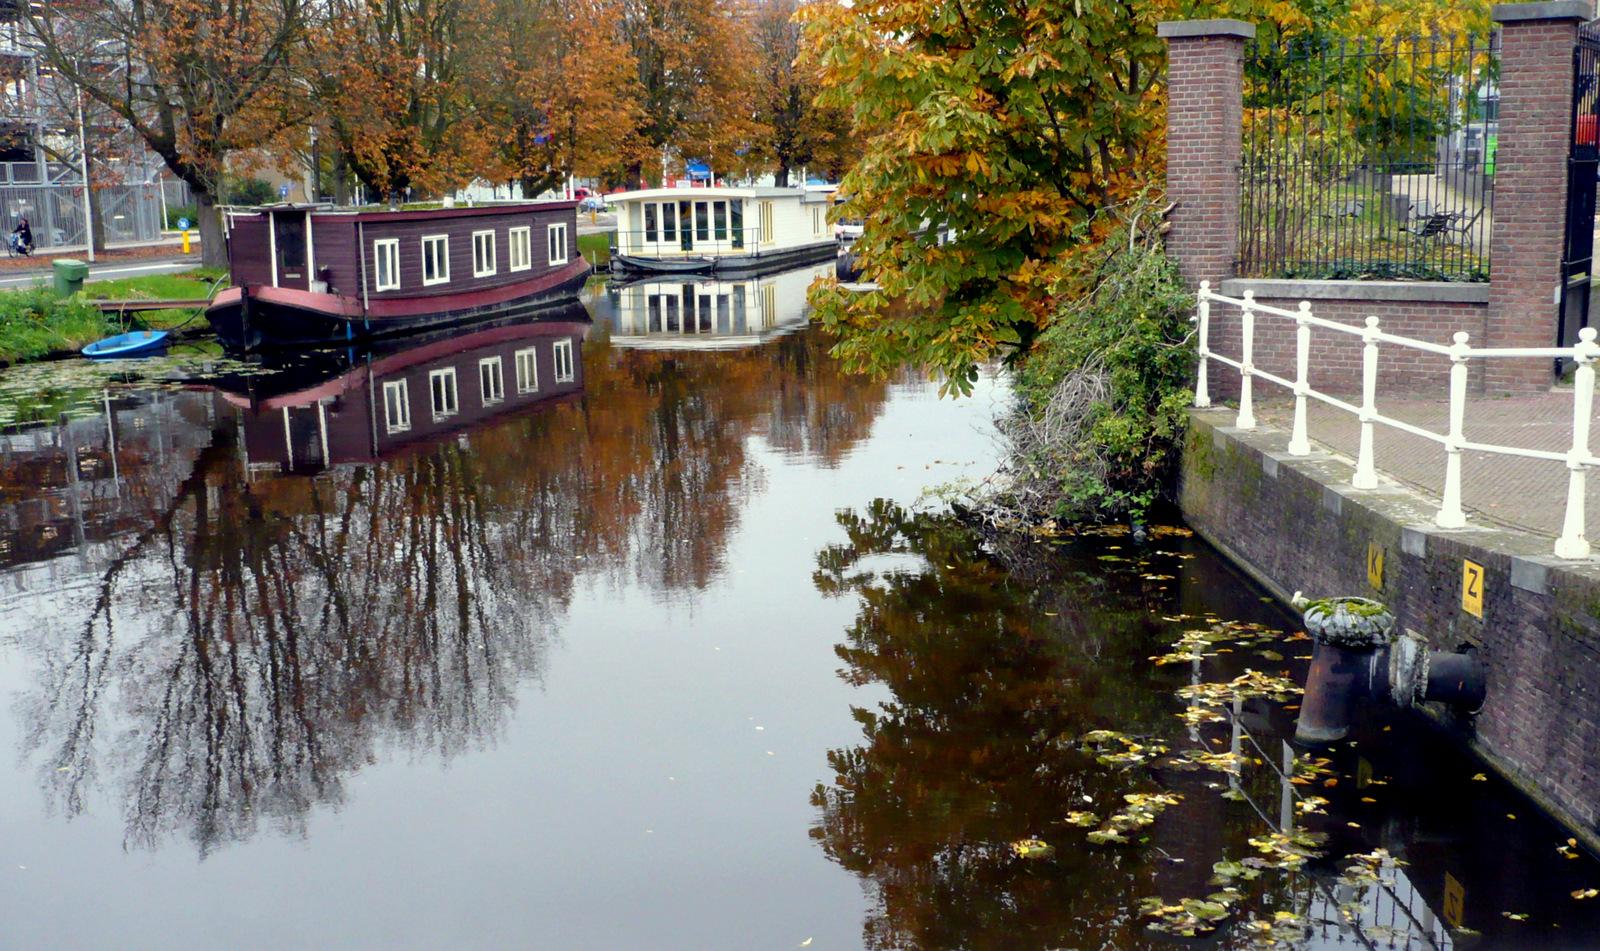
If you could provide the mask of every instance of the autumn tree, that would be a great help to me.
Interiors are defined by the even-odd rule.
[[[809,63],[799,62],[803,29],[796,17],[802,0],[757,0],[752,13],[752,31],[760,62],[757,115],[761,137],[758,154],[774,166],[776,185],[788,186],[791,169],[816,164],[834,178],[842,174],[853,154],[848,115],[838,107],[818,104],[814,99],[819,77]]]
[[[741,163],[758,137],[754,99],[756,58],[750,35],[750,19],[741,0],[622,0],[621,28],[636,63],[643,116],[636,134],[653,155],[675,150],[681,157],[709,159],[715,171]],[[630,168],[629,180],[640,181],[650,163],[639,161]]]
[[[599,177],[640,160],[643,147],[636,133],[643,119],[634,54],[615,27],[622,15],[621,0],[495,0],[492,33],[486,37],[474,88],[494,127],[502,178],[519,182],[524,197],[534,197],[575,175]]]
[[[47,0],[21,6],[29,27],[29,40],[54,71],[129,125],[174,174],[189,185],[196,199],[204,264],[224,267],[226,255],[215,205],[230,154],[260,146],[285,127],[303,122],[307,106],[290,95],[290,55],[299,40],[306,10],[303,0]]]
[[[472,84],[487,34],[497,29],[490,0],[326,0],[314,29],[308,31],[302,48],[308,85],[344,163],[371,189],[394,200],[411,190],[430,195],[460,187],[495,165],[495,131],[481,107]]]

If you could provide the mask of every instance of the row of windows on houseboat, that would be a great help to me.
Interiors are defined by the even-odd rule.
[[[440,422],[459,413],[459,398],[456,367],[445,367],[430,371],[428,379],[431,417],[434,422]],[[392,434],[411,430],[411,405],[408,380],[400,379],[382,383],[386,432]],[[480,401],[485,408],[503,402],[505,398],[503,362],[499,355],[480,359],[477,364]],[[526,348],[513,353],[516,393],[521,394],[537,393],[539,387],[536,348]],[[572,382],[575,378],[574,352],[572,340],[558,340],[553,345],[554,377],[557,384]]]
[[[422,282],[424,286],[436,286],[451,281],[449,235],[431,235],[420,237],[422,260]],[[373,240],[375,290],[401,290],[400,238]],[[497,232],[491,229],[472,233],[474,278],[490,277],[498,273]],[[532,266],[531,245],[531,226],[511,227],[507,233],[507,270],[511,272],[530,270]],[[561,223],[547,226],[547,263],[551,266],[566,264],[569,258],[567,224]]]

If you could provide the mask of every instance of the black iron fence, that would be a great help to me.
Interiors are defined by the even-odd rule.
[[[1379,39],[1290,38],[1253,43],[1246,52],[1238,275],[1247,278],[1488,280],[1498,106],[1496,45],[1490,37],[1411,36]]]

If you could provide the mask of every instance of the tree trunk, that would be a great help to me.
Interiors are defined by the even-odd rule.
[[[91,211],[92,223],[92,234],[90,238],[95,253],[103,253],[107,250],[106,223],[101,197],[92,187],[87,189],[89,206]]]
[[[201,242],[201,264],[207,267],[224,268],[228,266],[227,254],[219,215],[216,206],[215,198],[208,189],[190,182],[196,204],[198,224]]]
[[[789,180],[790,170],[787,164],[780,164],[775,174],[775,183],[776,187],[785,188],[789,186]]]

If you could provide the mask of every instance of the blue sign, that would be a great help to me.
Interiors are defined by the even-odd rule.
[[[287,199],[289,193],[290,187],[288,183],[282,183],[279,188],[279,193],[280,199]]]
[[[190,223],[188,217],[180,217],[178,220],[178,228],[181,230],[186,230],[190,227]]]

